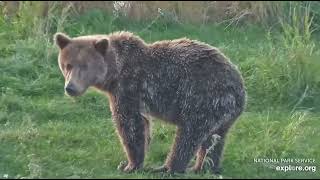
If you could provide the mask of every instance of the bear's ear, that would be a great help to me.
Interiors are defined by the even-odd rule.
[[[95,49],[103,55],[105,55],[106,52],[108,47],[108,43],[109,43],[107,39],[99,39],[101,40],[96,40],[98,41],[94,42],[94,45]]]
[[[56,45],[58,45],[60,49],[62,49],[68,45],[71,41],[70,37],[69,37],[66,35],[62,33],[56,33],[54,36],[54,40]]]

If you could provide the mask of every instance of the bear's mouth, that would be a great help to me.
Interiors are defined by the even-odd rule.
[[[69,92],[71,91],[65,91],[65,94],[72,97],[80,96],[80,93],[79,93],[75,91]]]
[[[71,97],[75,97],[80,96],[83,94],[83,91],[79,91],[75,89],[65,89],[65,94]]]
[[[69,96],[74,97],[82,95],[86,90],[88,88],[83,88],[83,87],[76,84],[72,83],[69,82],[65,87],[65,94]]]

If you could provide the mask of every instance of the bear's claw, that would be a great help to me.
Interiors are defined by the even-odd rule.
[[[128,164],[128,162],[126,161],[121,161],[118,166],[117,169],[123,171],[124,171],[124,170]]]

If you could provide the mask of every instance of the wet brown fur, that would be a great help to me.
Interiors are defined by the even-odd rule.
[[[213,163],[210,164],[210,169],[215,173],[220,173],[220,164],[225,137],[229,129],[242,112],[245,105],[245,93],[243,81],[240,73],[234,65],[216,48],[201,42],[185,38],[169,41],[160,41],[150,44],[145,43],[142,39],[129,32],[118,32],[108,35],[97,35],[72,38],[60,33],[55,35],[56,44],[60,47],[59,64],[66,81],[66,86],[72,84],[75,90],[74,96],[83,94],[88,87],[93,86],[103,92],[108,96],[113,119],[120,139],[128,158],[128,162],[122,169],[127,172],[142,168],[144,159],[150,140],[150,118],[157,118],[173,124],[177,126],[176,136],[171,150],[164,165],[160,170],[170,172],[184,172],[192,156],[197,154],[197,160],[193,170],[198,171],[202,170],[205,157],[211,158]],[[211,151],[210,149],[213,144],[212,137],[215,133],[220,136],[220,140]],[[66,64],[70,64],[71,69],[66,69]]]

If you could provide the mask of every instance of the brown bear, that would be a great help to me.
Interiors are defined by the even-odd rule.
[[[168,41],[160,41],[150,44],[145,43],[141,38],[129,32],[117,32],[107,35],[96,35],[71,38],[62,33],[55,34],[55,41],[60,50],[59,57],[59,66],[65,78],[65,92],[71,96],[80,96],[90,87],[94,87],[103,92],[108,96],[113,119],[120,139],[127,156],[128,163],[119,168],[127,173],[142,168],[146,151],[150,141],[150,118],[160,119],[173,124],[177,127],[174,143],[165,163],[154,171],[177,172],[185,172],[191,158],[196,154],[196,162],[192,169],[199,172],[202,168],[205,157],[211,158],[210,167],[213,173],[219,173],[221,169],[220,164],[226,134],[231,126],[244,110],[246,99],[246,93],[242,77],[236,66],[232,64],[225,55],[216,48],[201,42],[185,38]],[[213,144],[212,137],[215,133],[219,135],[220,139],[215,145],[213,151],[208,151]]]

